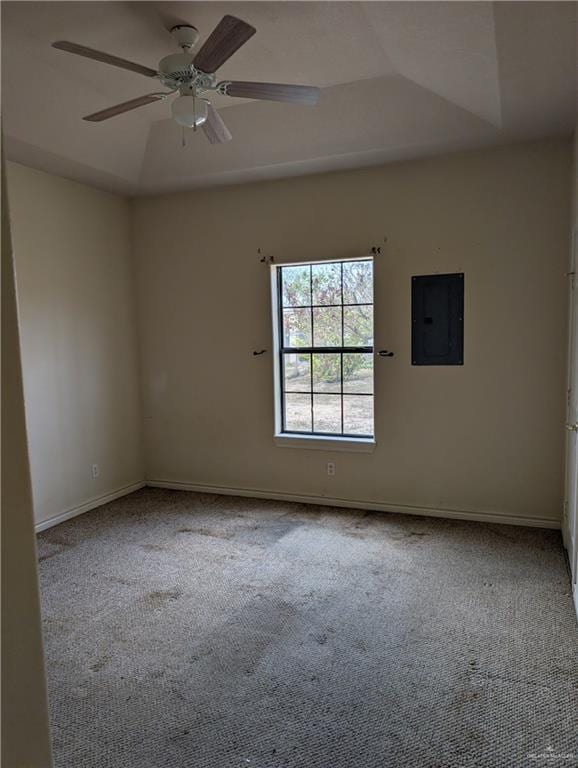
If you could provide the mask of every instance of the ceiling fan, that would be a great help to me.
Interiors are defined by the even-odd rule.
[[[179,94],[172,102],[172,116],[181,126],[195,129],[200,126],[211,144],[223,143],[231,140],[232,135],[207,96],[212,92],[231,97],[279,101],[300,104],[315,105],[319,96],[319,89],[311,86],[241,81],[218,81],[215,73],[236,51],[252,37],[256,30],[253,26],[231,15],[225,15],[202,46],[195,54],[191,53],[199,37],[198,29],[190,25],[177,25],[170,30],[182,52],[164,57],[159,63],[157,70],[93,49],[67,41],[54,42],[51,47],[141,74],[147,77],[159,79],[170,91],[150,93],[85,116],[84,121],[99,122],[166,98],[175,94]]]

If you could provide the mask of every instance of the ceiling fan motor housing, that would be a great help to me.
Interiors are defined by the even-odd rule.
[[[158,69],[161,81],[166,86],[174,89],[184,87],[195,87],[199,90],[210,88],[214,85],[215,80],[214,76],[202,73],[195,69],[193,62],[194,56],[189,53],[179,53],[166,56],[159,62]]]

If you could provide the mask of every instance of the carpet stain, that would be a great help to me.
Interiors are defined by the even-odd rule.
[[[39,556],[38,560],[39,562],[43,562],[52,558],[60,554],[64,551],[65,551],[64,548],[59,550],[52,552]]]
[[[161,608],[166,602],[175,601],[182,597],[182,591],[177,588],[172,588],[174,589],[152,591],[147,594],[144,601],[152,608]]]
[[[134,586],[136,583],[134,579],[124,578],[126,577],[109,576],[108,579],[112,583],[124,586]]]
[[[43,539],[38,539],[38,561],[43,562],[63,553],[75,547],[77,542],[69,541],[63,537],[54,535],[54,531],[49,531],[52,535]]]
[[[397,541],[409,539],[414,538],[418,538],[425,537],[431,535],[427,532],[423,532],[407,530],[402,531],[398,531],[392,532],[388,534],[388,538]]]
[[[275,544],[292,532],[303,525],[302,521],[283,517],[277,519],[261,521],[238,531],[238,538],[240,541],[263,546],[270,546]]]
[[[191,527],[186,527],[182,528],[179,528],[177,532],[183,534],[192,534],[227,540],[233,539],[234,533],[221,531],[200,527],[193,528]]]
[[[91,665],[90,666],[90,670],[93,672],[98,672],[106,667],[110,660],[109,656],[104,656]]]

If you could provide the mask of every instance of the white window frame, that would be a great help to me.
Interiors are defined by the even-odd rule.
[[[272,319],[274,407],[274,444],[278,447],[333,451],[339,451],[372,453],[376,445],[375,430],[375,370],[374,374],[374,392],[373,396],[374,412],[374,437],[363,437],[315,435],[298,435],[282,432],[282,385],[280,363],[280,350],[281,342],[280,338],[279,317],[280,311],[278,293],[278,269],[285,267],[341,262],[366,261],[371,260],[373,264],[373,280],[372,291],[373,313],[375,313],[375,261],[371,255],[363,257],[296,261],[271,264],[270,270]],[[375,357],[375,337],[372,351]]]

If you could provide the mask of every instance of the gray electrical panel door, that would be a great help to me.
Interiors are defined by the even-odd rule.
[[[412,365],[463,365],[464,273],[456,274],[440,274],[412,277]]]

